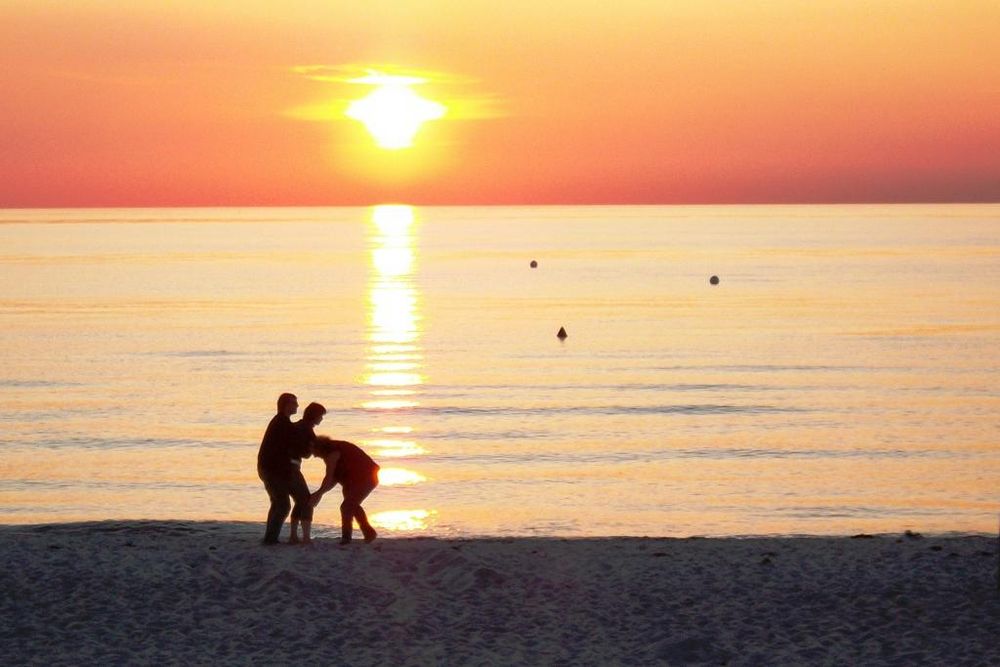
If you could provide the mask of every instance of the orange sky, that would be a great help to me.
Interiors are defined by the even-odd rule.
[[[268,2],[9,0],[0,5],[0,207],[247,205],[570,203],[681,203],[905,201],[1000,201],[1000,3],[995,0],[768,0],[618,0],[614,2],[511,0],[397,0]],[[369,91],[344,79],[368,66],[422,72],[429,81],[414,90],[449,107],[448,116],[423,125],[411,150],[378,150],[360,123],[341,115],[347,103]]]

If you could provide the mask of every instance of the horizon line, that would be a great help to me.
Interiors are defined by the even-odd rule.
[[[128,210],[189,209],[248,209],[331,208],[371,208],[379,206],[409,206],[419,208],[505,208],[636,207],[704,207],[791,207],[814,206],[932,206],[955,205],[1000,205],[1000,200],[962,200],[878,200],[846,201],[784,201],[766,202],[756,201],[708,202],[702,201],[680,202],[576,202],[516,203],[413,203],[393,200],[367,203],[337,204],[312,204],[308,203],[286,204],[235,204],[231,203],[197,204],[100,205],[57,205],[0,206],[0,211],[61,210]]]

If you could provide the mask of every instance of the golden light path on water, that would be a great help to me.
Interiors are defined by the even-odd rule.
[[[415,439],[413,426],[405,423],[403,409],[419,406],[419,387],[424,383],[422,350],[419,344],[420,330],[420,312],[419,293],[413,282],[415,259],[413,240],[414,211],[412,207],[401,205],[374,206],[371,213],[371,270],[370,274],[368,348],[364,381],[370,388],[370,399],[363,402],[362,407],[372,412],[379,422],[373,430],[378,435],[365,441],[365,445],[377,460],[415,458],[427,452]],[[424,530],[436,512],[425,508],[381,511],[372,515],[371,520],[376,526],[402,532]],[[381,486],[415,485],[427,480],[422,474],[409,468],[382,465],[379,476]]]

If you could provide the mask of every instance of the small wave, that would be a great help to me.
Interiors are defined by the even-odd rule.
[[[3,527],[10,531],[66,536],[81,535],[90,536],[96,533],[119,533],[127,535],[150,534],[155,536],[172,535],[209,535],[215,538],[223,531],[238,534],[257,534],[259,530],[258,523],[228,521],[140,520],[100,520],[96,521],[83,521]],[[5,511],[18,512],[21,508],[13,508]],[[26,511],[34,511],[36,508],[25,508]]]
[[[698,366],[677,365],[657,368],[656,370],[697,370],[746,373],[792,372],[868,372],[880,370],[902,370],[898,368],[886,367],[866,367],[842,365],[789,365],[767,364],[747,364],[743,365],[726,365]]]
[[[58,388],[84,386],[80,382],[61,381],[32,380],[0,379],[0,387],[13,388]]]
[[[22,437],[14,438],[0,438],[0,447],[6,450],[41,449],[97,449],[104,450],[137,449],[148,450],[191,447],[201,449],[245,449],[252,448],[256,453],[257,442],[241,441],[210,441],[180,438],[108,438],[77,436],[63,436],[59,437],[41,437],[27,440]]]
[[[866,449],[861,448],[838,450],[827,449],[807,450],[790,450],[759,448],[703,448],[697,449],[676,450],[677,458],[746,459],[834,459],[857,458],[892,459],[915,458],[954,458],[956,453],[937,450]]]
[[[523,440],[528,439],[532,440],[547,439],[554,437],[559,434],[548,432],[514,429],[512,430],[490,431],[457,431],[425,432],[421,434],[421,439],[428,440],[464,441],[474,440],[498,440],[502,441],[513,440]]]
[[[630,406],[562,406],[531,408],[523,407],[504,407],[406,406],[395,409],[394,412],[418,415],[441,416],[544,416],[558,414],[612,415],[644,415],[669,414],[692,415],[791,413],[813,412],[811,409],[787,406],[756,405],[698,404]],[[358,408],[368,413],[370,408]]]
[[[562,391],[578,392],[582,390],[593,391],[704,391],[726,390],[731,391],[761,391],[791,388],[771,385],[720,383],[672,383],[668,384],[636,383],[599,384],[593,384],[486,384],[464,385],[460,387],[428,384],[424,385],[425,389],[441,392],[461,392],[454,395],[475,395],[485,391]],[[803,388],[795,385],[796,390]]]
[[[809,459],[813,460],[830,459],[878,459],[955,458],[955,453],[936,450],[870,450],[860,449],[838,450],[794,450],[738,448],[698,448],[694,449],[672,449],[623,452],[604,451],[598,452],[544,452],[532,451],[531,456],[532,463],[555,463],[571,465],[632,463],[649,463],[663,461],[689,459],[722,460],[731,459]],[[514,453],[489,454],[436,453],[419,457],[421,461],[478,465],[505,465],[515,462],[524,462],[524,453],[519,451]]]
[[[223,357],[240,357],[249,356],[249,353],[241,352],[237,352],[226,350],[189,350],[185,351],[178,351],[157,353],[156,356],[183,358]]]
[[[809,412],[807,408],[788,407],[765,405],[738,405],[716,404],[692,404],[690,405],[639,406],[616,406],[589,408],[571,408],[567,411],[603,415],[626,414],[688,414],[692,415],[715,414],[741,414],[786,413]]]
[[[206,491],[215,494],[227,492],[244,492],[247,484],[213,481],[209,484],[200,482],[126,481],[93,480],[83,479],[53,480],[36,480],[0,480],[0,491],[8,492],[29,490],[33,491],[71,489],[93,489],[103,492],[114,491],[153,490]]]
[[[829,518],[847,518],[870,517],[884,518],[891,516],[907,517],[930,516],[953,516],[957,514],[977,515],[979,511],[964,511],[953,508],[931,508],[927,507],[913,508],[883,506],[879,507],[853,506],[816,506],[808,507],[774,508],[767,513],[802,519]]]

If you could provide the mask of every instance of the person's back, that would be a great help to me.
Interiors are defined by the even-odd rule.
[[[341,454],[337,463],[334,474],[335,478],[342,483],[346,480],[361,480],[371,478],[379,469],[378,464],[358,446],[348,441],[332,441],[333,448]]]
[[[263,436],[258,454],[258,470],[269,474],[281,474],[290,472],[292,458],[290,448],[293,442],[297,441],[290,418],[282,413],[278,413],[270,421]]]

